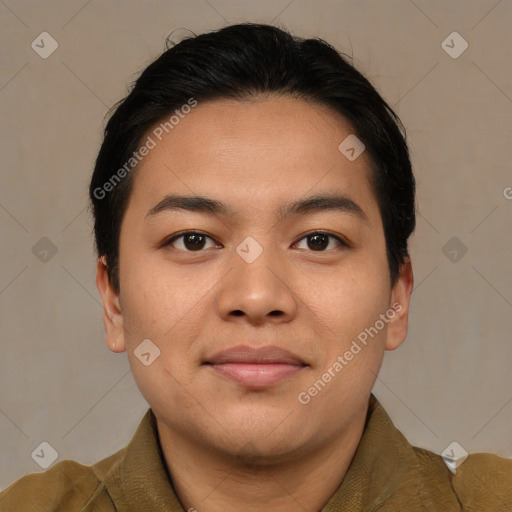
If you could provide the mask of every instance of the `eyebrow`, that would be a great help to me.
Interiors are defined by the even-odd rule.
[[[369,223],[368,217],[362,208],[354,201],[345,195],[335,194],[321,194],[307,197],[287,204],[280,207],[274,212],[278,220],[282,220],[291,215],[305,215],[317,212],[328,211],[336,211],[353,215],[363,221]],[[168,211],[184,210],[218,216],[233,216],[234,210],[226,204],[217,200],[202,196],[185,196],[169,194],[147,212],[146,218]]]

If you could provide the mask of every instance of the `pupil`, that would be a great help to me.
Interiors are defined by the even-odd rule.
[[[186,236],[184,240],[184,245],[189,249],[195,250],[200,249],[203,247],[204,243],[204,235],[198,234],[191,234],[187,236]]]
[[[317,250],[325,249],[328,245],[328,236],[324,234],[315,234],[308,237],[308,245],[310,249]],[[196,250],[201,249],[204,245],[205,238],[204,235],[198,234],[190,234],[185,237],[185,246],[189,249]]]
[[[315,250],[322,249],[328,246],[328,236],[324,234],[315,234],[317,235],[312,235],[309,237],[309,241],[313,243],[307,244],[309,245],[311,249]]]

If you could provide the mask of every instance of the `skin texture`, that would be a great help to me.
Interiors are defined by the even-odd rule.
[[[352,131],[348,122],[328,108],[289,97],[266,96],[243,102],[225,100],[200,103],[149,152],[137,169],[120,236],[120,295],[111,288],[103,260],[97,263],[97,285],[103,300],[107,345],[113,352],[126,352],[137,385],[157,417],[160,440],[175,489],[186,510],[192,506],[200,511],[271,510],[275,511],[320,510],[341,483],[362,435],[369,397],[386,351],[395,349],[405,340],[413,278],[411,263],[408,259],[395,286],[391,290],[382,221],[369,180],[369,161],[366,152],[351,162],[337,148]],[[290,350],[308,364],[295,375],[262,389],[249,388],[222,376],[203,363],[216,352],[238,345],[257,347],[273,345]],[[331,210],[277,219],[274,209],[304,197],[335,192],[349,196],[367,214],[367,223],[352,213]],[[337,373],[306,405],[299,402],[298,395],[311,387],[351,345],[360,333],[374,324],[395,302],[400,304],[393,318]],[[206,196],[227,203],[233,213],[220,216],[182,210],[146,215],[166,194]],[[160,355],[148,366],[143,365],[133,352],[144,339],[150,339],[160,350]],[[264,250],[251,264],[245,261],[235,249],[250,235]],[[183,236],[162,247],[171,235],[194,229],[208,235],[201,250],[194,250]],[[305,236],[325,230],[348,242],[348,248],[329,237],[320,251]]]

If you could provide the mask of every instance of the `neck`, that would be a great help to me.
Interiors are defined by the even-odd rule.
[[[252,458],[227,456],[168,429],[159,423],[159,436],[166,463],[177,496],[187,511],[210,512],[227,512],[243,510],[247,512],[270,510],[274,512],[318,512],[322,509],[341,484],[347,472],[362,435],[366,418],[366,409],[361,411],[348,428],[309,453],[294,454],[283,461],[268,461]]]

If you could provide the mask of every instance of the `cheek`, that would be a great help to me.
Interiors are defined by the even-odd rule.
[[[192,271],[190,266],[181,269],[173,266],[163,258],[147,254],[143,257],[135,257],[126,265],[121,273],[121,284],[123,315],[128,346],[134,349],[138,343],[147,338],[151,339],[162,349],[162,357],[169,353],[175,356],[189,349],[196,339],[205,320],[203,315],[211,309],[205,306],[210,298],[208,293],[218,277],[214,276],[210,279],[204,274]]]
[[[178,279],[165,273],[154,265],[140,263],[131,267],[126,266],[125,287],[121,281],[123,297],[123,315],[127,353],[133,376],[142,395],[153,407],[184,407],[188,400],[187,395],[179,390],[188,385],[191,362],[189,358],[191,346],[197,337],[197,330],[200,323],[194,316],[195,310],[192,305],[199,301],[180,292],[181,286]],[[144,340],[150,340],[152,344],[144,351],[150,353],[150,364],[146,365],[136,356],[144,353],[138,348]]]
[[[376,281],[358,274],[345,281],[344,287],[335,287],[323,298],[324,304],[318,325],[326,325],[330,328],[325,330],[321,341],[323,353],[319,357],[317,366],[309,384],[314,387],[316,382],[321,381],[318,385],[322,391],[318,393],[319,399],[314,402],[319,411],[332,410],[332,404],[338,404],[340,410],[353,409],[361,398],[371,391],[383,360],[387,328],[388,324],[381,320],[381,314],[385,315],[389,308],[387,282],[385,278]],[[316,388],[310,388],[316,394]]]
[[[382,266],[381,262],[368,258],[368,260],[346,268],[328,280],[312,295],[314,311],[323,324],[329,328],[325,333],[334,341],[329,352],[338,351],[348,345],[362,333],[375,324],[381,314],[385,314],[388,308],[389,286],[387,268]],[[386,326],[382,327],[379,322],[379,335],[373,339],[385,336]]]
[[[152,340],[161,348],[163,335],[178,321],[181,313],[180,309],[181,305],[175,293],[171,293],[171,283],[169,278],[155,267],[145,262],[134,259],[121,268],[120,276],[121,296],[121,301],[127,348],[133,349],[146,338]]]
[[[387,269],[383,264],[374,257],[355,257],[349,264],[341,266],[338,271],[333,271],[331,275],[324,279],[323,285],[314,295],[323,302],[328,309],[335,310],[356,316],[363,315],[381,304],[389,294],[389,283]],[[339,311],[341,306],[344,311]]]

